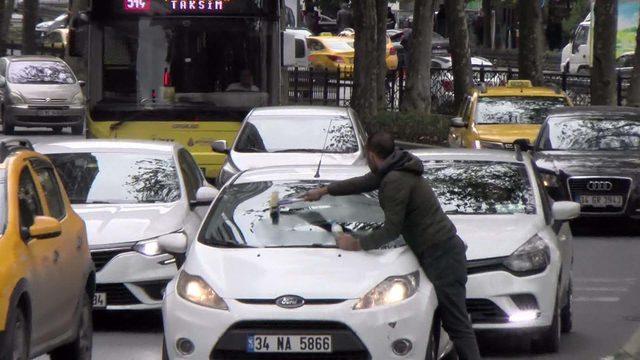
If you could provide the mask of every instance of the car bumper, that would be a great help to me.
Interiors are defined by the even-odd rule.
[[[178,296],[174,289],[175,285],[173,281],[168,286],[163,305],[163,318],[167,351],[170,359],[204,359],[213,358],[214,353],[221,358],[235,358],[246,355],[247,335],[263,332],[274,335],[273,324],[277,324],[279,335],[302,335],[313,334],[332,335],[335,352],[322,359],[343,359],[346,354],[350,358],[379,360],[400,359],[424,359],[430,327],[437,301],[431,287],[398,305],[358,311],[352,309],[357,300],[347,300],[338,304],[328,305],[307,305],[297,309],[285,309],[272,305],[259,305],[247,304],[232,300],[226,300],[230,311],[214,310],[191,303]],[[413,344],[413,349],[405,356],[396,356],[391,349],[391,343],[399,339],[409,339]],[[188,339],[194,343],[194,352],[188,355],[180,355],[176,348],[176,342],[180,339]],[[266,324],[267,329],[262,330],[255,322]],[[278,359],[288,359],[285,354],[276,355]],[[299,327],[302,321],[307,326]]]
[[[154,256],[148,256],[132,251],[120,253],[105,261],[105,252],[95,251],[91,255],[99,268],[96,277],[96,293],[106,293],[106,308],[95,308],[99,310],[136,310],[157,309],[161,308],[162,298],[166,284],[175,276],[177,269],[172,256],[165,254]],[[103,267],[98,265],[104,263]]]
[[[45,108],[27,105],[12,105],[7,107],[5,113],[12,125],[29,127],[34,126],[71,126],[83,124],[85,119],[85,107],[82,105],[75,105],[55,107],[49,107]]]

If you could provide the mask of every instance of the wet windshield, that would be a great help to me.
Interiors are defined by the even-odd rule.
[[[534,193],[524,165],[520,164],[501,162],[475,161],[431,161],[425,163],[425,175],[438,197],[444,211],[449,214],[495,214],[499,215],[514,214],[536,214],[536,209]]]
[[[74,84],[76,80],[72,72],[66,64],[58,61],[17,61],[10,64],[8,71],[8,82],[18,84]]]
[[[358,142],[351,120],[346,117],[306,116],[287,116],[286,118],[273,116],[257,116],[247,120],[235,146],[235,151],[240,152],[276,153],[283,152],[342,153],[340,154],[354,153],[358,151]]]
[[[384,213],[380,207],[375,193],[360,195],[338,197],[326,196],[318,202],[302,202],[281,206],[277,225],[273,221],[270,210],[270,202],[273,193],[277,192],[279,200],[295,198],[307,191],[321,185],[317,182],[305,182],[277,181],[275,182],[257,182],[231,185],[223,191],[206,220],[199,241],[208,245],[225,247],[336,247],[335,238],[330,231],[333,222],[342,225],[346,232],[368,232],[380,228],[384,221]],[[404,244],[399,238],[392,246],[400,246]]]
[[[477,124],[542,124],[551,110],[558,107],[566,106],[565,99],[558,97],[479,97],[476,112],[476,120]]]
[[[613,115],[601,116],[583,116],[576,118],[562,117],[551,119],[541,133],[540,148],[544,150],[569,150],[584,151],[607,150],[617,151],[632,150],[640,150],[640,116],[630,116],[622,117]]]
[[[181,192],[175,164],[172,156],[122,153],[72,153],[70,154],[48,154],[49,157],[56,167],[72,204],[121,204],[144,203],[167,203],[179,200]]]

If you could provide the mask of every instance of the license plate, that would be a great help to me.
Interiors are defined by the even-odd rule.
[[[63,112],[59,110],[38,110],[37,112],[38,116],[58,116],[63,114]]]
[[[105,308],[107,305],[107,294],[105,293],[95,293],[93,299],[93,307],[96,308]]]
[[[250,335],[247,341],[247,352],[252,353],[331,353],[333,348],[332,343],[332,337],[329,335],[307,335],[303,336],[293,335]]]
[[[619,195],[581,195],[580,198],[580,204],[583,206],[587,206],[599,208],[612,207],[623,207],[623,197]]]

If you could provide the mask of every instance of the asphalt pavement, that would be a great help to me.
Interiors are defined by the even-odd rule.
[[[497,339],[481,339],[481,348],[486,359],[572,359],[579,360],[598,359],[613,352],[622,347],[632,334],[640,328],[640,226],[629,229],[614,221],[591,222],[586,226],[582,223],[577,229],[578,236],[574,239],[575,255],[574,274],[574,331],[562,337],[560,353],[544,355],[531,355],[528,343],[525,338],[517,336]],[[146,312],[106,313],[102,312],[95,315],[94,360],[133,360],[160,359],[162,340],[162,320],[159,312]],[[19,132],[17,136],[27,136],[34,142],[47,142],[78,138],[67,134],[52,137],[48,131]],[[37,360],[45,360],[46,356]]]

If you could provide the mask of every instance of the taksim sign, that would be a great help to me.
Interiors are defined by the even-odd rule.
[[[220,11],[224,10],[224,4],[229,0],[167,0],[170,6],[172,11],[200,11],[213,12]]]

